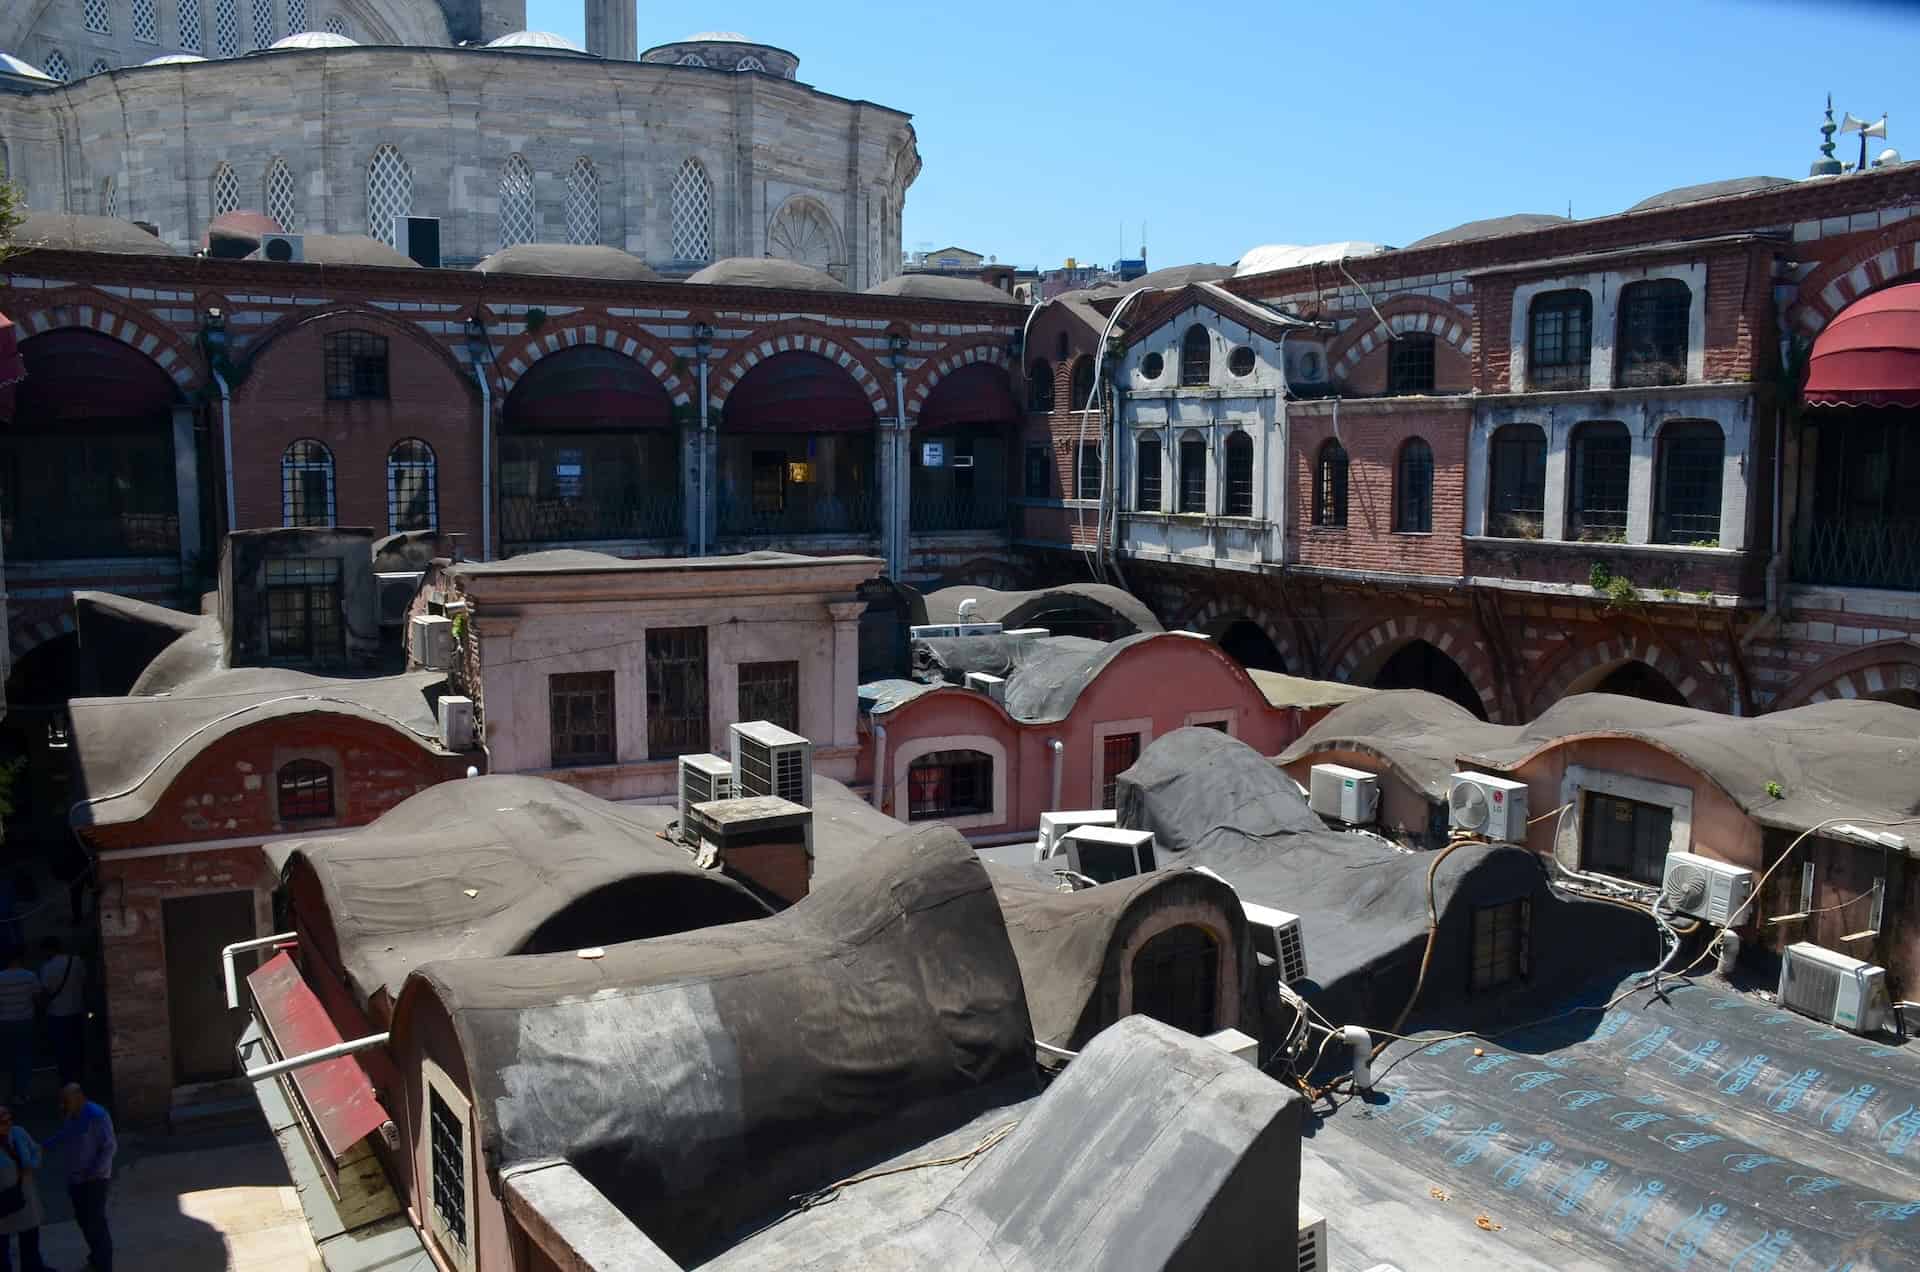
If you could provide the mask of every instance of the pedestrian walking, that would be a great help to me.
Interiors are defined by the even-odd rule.
[[[42,1161],[41,1148],[23,1127],[15,1125],[10,1108],[0,1103],[0,1272],[13,1272],[11,1253],[12,1239],[17,1236],[20,1255],[20,1272],[49,1272],[40,1255],[40,1232],[43,1216],[35,1178]]]
[[[5,970],[0,970],[0,1057],[11,1077],[10,1102],[20,1104],[29,1099],[34,1065],[35,1022],[35,1004],[41,989],[38,976],[24,966],[24,952],[17,946],[7,951]]]
[[[79,1083],[69,1083],[60,1090],[60,1104],[66,1121],[44,1142],[46,1147],[62,1146],[67,1173],[68,1191],[76,1221],[87,1244],[92,1272],[113,1272],[113,1246],[107,1218],[107,1197],[117,1145],[111,1117],[103,1107],[88,1100]]]
[[[86,962],[77,955],[66,952],[59,937],[49,936],[41,943],[44,959],[39,975],[46,1020],[46,1032],[62,1084],[81,1081],[84,1056]]]

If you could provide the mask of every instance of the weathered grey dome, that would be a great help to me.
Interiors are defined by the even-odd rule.
[[[183,53],[178,53],[156,57],[140,64],[144,67],[174,65],[181,65],[205,62],[209,59],[199,55]]]
[[[39,68],[5,51],[0,51],[0,74],[8,74],[24,78],[43,80],[52,83],[52,77]]]
[[[43,212],[28,214],[13,232],[11,245],[21,251],[36,249],[81,251],[114,254],[165,256],[179,255],[173,247],[129,221],[101,216]]]
[[[1408,250],[1463,242],[1531,231],[1570,223],[1569,218],[1552,214],[1521,213],[1472,221],[1424,237],[1406,245]]]
[[[492,49],[556,52],[585,55],[587,51],[561,35],[544,31],[522,30],[501,36],[489,42],[485,47]]]
[[[677,43],[719,42],[734,43],[755,43],[742,33],[730,31],[710,31],[696,33],[686,37]]]
[[[364,235],[333,235],[308,233],[303,236],[303,256],[307,263],[417,268],[417,263],[383,242]]]
[[[1751,176],[1696,184],[1675,188],[1642,200],[1626,210],[1633,212],[1677,206],[1689,203],[1741,194],[1752,193],[1798,183],[1786,178],[1764,176]]]
[[[775,258],[734,257],[716,261],[692,275],[687,281],[691,283],[817,291],[846,291],[844,284],[825,272],[791,261]]]
[[[525,243],[506,248],[487,257],[474,267],[478,271],[491,274],[588,278],[633,282],[658,281],[662,277],[634,255],[610,246]]]
[[[976,279],[928,274],[902,274],[866,289],[865,295],[898,296],[941,300],[1004,304],[1009,305],[1020,303],[1008,293]]]
[[[346,36],[326,31],[307,31],[291,35],[271,44],[267,51],[290,51],[331,48],[358,47],[358,42]]]

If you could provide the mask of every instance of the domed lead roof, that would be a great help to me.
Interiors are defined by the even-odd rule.
[[[1552,226],[1571,224],[1569,218],[1553,214],[1521,213],[1472,221],[1421,238],[1406,245],[1408,250],[1527,232]]]
[[[326,31],[307,31],[291,35],[271,44],[267,51],[291,51],[327,48],[358,47],[358,42],[346,36]]]
[[[492,274],[587,278],[634,282],[657,281],[662,277],[635,256],[611,246],[525,243],[506,248],[484,259],[474,267],[477,271]]]
[[[676,43],[716,42],[741,43],[756,43],[741,33],[729,31],[710,31],[693,34]]]
[[[142,63],[142,67],[173,65],[181,65],[206,62],[208,59],[200,55],[177,53],[154,58]]]
[[[1677,206],[1688,203],[1740,194],[1752,193],[1797,183],[1787,178],[1763,176],[1751,176],[1689,185],[1675,188],[1642,200],[1628,208],[1630,212]]]
[[[522,30],[501,36],[489,42],[485,47],[493,49],[518,49],[542,51],[556,51],[584,55],[587,51],[561,35],[544,31]]]
[[[37,212],[26,216],[12,232],[12,246],[22,251],[34,249],[81,251],[115,254],[163,256],[179,255],[173,247],[129,221],[97,215]]]
[[[1005,304],[1019,304],[1011,295],[977,279],[929,274],[902,274],[866,289],[865,294],[880,296],[899,296],[942,300]]]
[[[10,74],[26,78],[45,80],[50,83],[55,82],[43,70],[11,54],[0,50],[0,73]]]
[[[736,257],[718,260],[687,278],[690,283],[818,291],[846,291],[845,285],[831,275],[796,262],[775,258]]]

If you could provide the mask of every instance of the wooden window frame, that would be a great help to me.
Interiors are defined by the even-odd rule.
[[[548,677],[549,738],[550,764],[553,768],[580,767],[614,764],[619,760],[617,674],[610,669],[551,673]],[[584,730],[573,727],[574,703],[588,698],[595,720],[592,728]],[[584,746],[581,739],[597,739],[604,736],[605,746]],[[602,704],[604,708],[604,729],[599,727]]]

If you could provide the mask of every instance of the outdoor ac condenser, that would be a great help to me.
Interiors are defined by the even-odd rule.
[[[811,808],[811,745],[807,738],[766,721],[734,723],[731,727],[732,766],[735,795],[739,797],[774,796]]]
[[[1242,907],[1252,938],[1256,953],[1273,959],[1281,983],[1291,984],[1308,978],[1308,966],[1299,916],[1278,909],[1244,901]]]
[[[441,745],[447,750],[457,752],[469,750],[476,745],[474,704],[471,698],[463,695],[443,695],[437,702],[437,722]]]
[[[1527,823],[1527,789],[1524,783],[1480,773],[1456,772],[1450,776],[1449,789],[1450,827],[1477,834],[1493,842],[1524,843]]]
[[[1323,1215],[1301,1203],[1298,1207],[1298,1256],[1296,1266],[1299,1272],[1329,1272],[1327,1224]]]
[[[1784,950],[1777,993],[1779,1004],[1815,1019],[1860,1034],[1872,1034],[1887,1027],[1891,1011],[1884,969],[1810,943],[1797,943]]]
[[[691,842],[692,835],[689,809],[698,804],[732,798],[733,766],[726,758],[709,753],[680,756],[678,762],[678,818],[682,839]]]
[[[1376,820],[1380,790],[1378,777],[1368,772],[1334,764],[1315,764],[1310,769],[1310,806],[1316,814],[1350,825],[1369,825]]]
[[[1115,810],[1075,810],[1043,813],[1040,818],[1040,829],[1038,859],[1043,861],[1064,852],[1063,838],[1076,827],[1091,825],[1114,826],[1117,820]]]
[[[1754,871],[1691,853],[1675,851],[1667,854],[1663,873],[1662,908],[1665,912],[1698,918],[1726,927],[1751,897],[1754,885]]]

